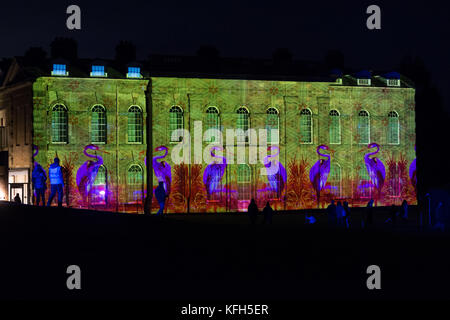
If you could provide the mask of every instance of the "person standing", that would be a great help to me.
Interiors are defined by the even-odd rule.
[[[14,198],[14,202],[17,204],[21,204],[21,199],[19,194],[18,192]]]
[[[372,198],[368,203],[366,207],[366,216],[365,218],[367,226],[372,226],[373,222],[373,205],[374,201]]]
[[[248,207],[248,214],[252,225],[256,223],[258,212],[259,212],[258,209],[257,205],[254,199],[251,199],[251,201]]]
[[[159,184],[155,190],[155,195],[160,207],[156,215],[161,215],[161,217],[164,213],[164,211],[165,201],[167,196],[165,192],[164,185],[165,184],[161,181],[160,180]]]
[[[34,191],[36,198],[36,205],[39,206],[41,198],[42,198],[42,205],[45,206],[45,197],[46,183],[47,177],[45,172],[43,168],[36,162],[35,163],[34,168],[32,174],[32,180]]]
[[[58,194],[58,207],[62,207],[63,189],[64,186],[62,169],[60,165],[59,164],[60,160],[57,156],[54,160],[54,163],[51,164],[48,171],[48,175],[50,180],[51,188],[51,193],[46,206],[50,206],[54,197],[57,192]]]
[[[349,228],[350,212],[350,210],[349,205],[347,201],[344,201],[343,206],[345,213],[345,224],[347,228]]]
[[[266,205],[263,210],[264,219],[263,223],[268,224],[272,224],[273,209],[271,207],[269,202],[267,202]]]
[[[344,209],[341,203],[341,201],[338,201],[336,208],[337,223],[339,227],[340,226],[344,225],[345,210]]]
[[[328,221],[329,225],[334,225],[336,224],[337,216],[336,209],[336,205],[334,204],[334,200],[331,200],[331,202],[329,206],[327,208]]]
[[[401,207],[402,217],[403,220],[408,220],[408,204],[406,200],[403,200]]]

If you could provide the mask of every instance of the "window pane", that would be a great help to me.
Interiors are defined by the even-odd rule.
[[[51,128],[52,132],[52,142],[67,142],[67,136],[68,138],[67,130],[68,126],[67,125],[67,111],[65,107],[61,105],[57,105],[53,107],[52,112],[52,124]]]
[[[307,109],[303,109],[300,114],[300,142],[303,143],[312,143],[312,117],[311,112]]]
[[[143,124],[142,113],[140,108],[136,106],[133,106],[129,108],[128,117],[128,142],[138,143],[142,143],[143,141]]]
[[[330,143],[335,144],[339,144],[341,143],[340,122],[340,117],[339,113],[335,110],[331,110],[329,115],[330,117]]]

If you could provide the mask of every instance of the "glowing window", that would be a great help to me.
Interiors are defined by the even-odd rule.
[[[329,117],[330,117],[329,121],[330,127],[329,126],[330,142],[332,144],[340,144],[341,142],[341,134],[340,119],[340,115],[338,111],[336,110],[331,110],[329,113]]]
[[[312,143],[312,114],[310,110],[308,109],[302,109],[300,113],[300,143],[302,143],[307,144]]]
[[[250,200],[251,196],[251,169],[249,165],[245,164],[239,164],[237,169],[237,173],[238,195],[238,200]]]
[[[142,167],[136,164],[134,164],[129,167],[127,174],[128,199],[128,201],[139,201],[142,199],[143,181],[143,172]]]
[[[266,120],[267,140],[267,144],[271,143],[278,144],[279,140],[279,115],[278,110],[272,107],[267,109],[266,114]],[[273,135],[271,130],[275,130],[274,134]]]
[[[103,66],[97,65],[93,65],[92,68],[91,76],[96,77],[94,76],[100,77],[104,77],[108,75],[105,72],[105,67]]]
[[[55,105],[52,109],[51,125],[52,143],[68,143],[68,121],[67,108],[62,105]]]
[[[220,130],[219,112],[217,108],[215,107],[208,107],[206,111],[206,130],[211,129],[215,129]],[[214,135],[210,134],[207,138],[207,142],[212,142],[216,141],[216,137]]]
[[[358,123],[357,127],[358,139],[358,143],[362,144],[366,144],[370,143],[370,118],[368,112],[364,110],[361,110],[358,114]]]
[[[178,137],[174,138],[173,139],[172,134],[175,130],[179,130],[184,128],[184,126],[183,111],[181,107],[177,106],[173,106],[169,111],[169,121],[170,141],[173,142],[178,142],[182,141],[182,136]]]
[[[107,185],[106,184],[107,179],[106,174],[106,167],[103,165],[101,165],[98,170],[94,183],[95,186]]]
[[[339,164],[332,161],[331,165],[330,172],[328,180],[330,184],[331,194],[335,197],[340,197],[341,195],[341,185],[342,187],[341,178],[341,168]]]
[[[97,105],[92,108],[91,125],[91,139],[92,143],[106,143],[106,134],[107,128],[106,115],[106,111],[104,107],[99,105]]]
[[[241,143],[244,142],[248,142],[249,139],[247,133],[246,135],[248,128],[249,130],[249,112],[246,108],[242,107],[240,107],[237,111],[237,126],[236,124],[237,129],[241,129],[242,131],[237,133],[237,141]]]
[[[393,111],[392,111],[388,113],[388,132],[387,136],[388,144],[399,144],[399,118],[397,112]]]
[[[53,69],[51,73],[52,75],[63,76],[67,76],[68,74],[68,72],[66,70],[66,65],[64,64],[53,64]]]
[[[140,67],[128,67],[127,79],[128,78],[142,78],[141,71]]]
[[[143,121],[142,110],[137,106],[131,106],[128,111],[128,142],[131,143],[142,143],[143,141]]]

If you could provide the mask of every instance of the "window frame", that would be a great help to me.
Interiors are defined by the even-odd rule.
[[[309,108],[303,108],[300,112],[299,118],[300,140],[300,144],[313,144],[314,139],[313,134],[313,114],[311,109]],[[306,117],[304,116],[308,116],[310,117],[310,121],[308,132],[309,130],[309,135],[310,141],[308,142],[304,142],[302,138],[303,138],[302,133],[302,123],[302,117]],[[304,112],[308,112],[309,113],[304,113]]]
[[[54,104],[51,110],[51,115],[50,119],[51,123],[50,127],[51,133],[51,143],[54,144],[68,144],[69,142],[69,134],[68,113],[68,109],[64,104],[60,103],[55,103],[57,104]],[[65,128],[63,132],[64,132],[65,139],[61,139],[63,140],[62,142],[60,138],[58,141],[53,140],[55,136],[54,133],[54,116],[55,112],[58,112],[64,114],[64,123],[63,123]],[[64,112],[59,111],[54,109],[57,107],[62,107],[64,111]],[[58,129],[59,133],[60,132],[62,131]]]
[[[143,111],[141,107],[137,105],[132,105],[128,108],[127,115],[127,144],[143,144],[144,142],[144,122]],[[130,141],[130,118],[131,114],[139,114],[139,116],[140,124],[136,122],[135,117],[134,119],[134,123],[131,125],[135,126],[133,133],[140,132],[140,139],[142,141]],[[136,112],[129,111],[136,107],[140,111]],[[140,130],[136,132],[136,126],[140,126]],[[139,137],[139,135],[134,134],[133,137]]]

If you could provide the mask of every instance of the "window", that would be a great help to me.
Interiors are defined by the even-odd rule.
[[[239,164],[237,169],[237,173],[238,195],[238,200],[250,200],[251,198],[251,192],[250,188],[251,184],[251,170],[249,165],[245,164]]]
[[[388,144],[399,144],[399,118],[397,112],[393,111],[392,111],[388,113],[388,128],[387,139]]]
[[[208,107],[206,111],[206,126],[205,130],[211,129],[215,129],[220,130],[219,112],[217,108],[215,107]],[[209,142],[213,142],[217,140],[217,139],[218,138],[211,134],[210,133],[206,140]]]
[[[340,197],[341,195],[341,168],[339,164],[332,161],[331,165],[330,172],[328,180],[330,184],[331,194],[335,197]]]
[[[90,75],[93,77],[105,77],[108,75],[105,72],[105,68],[104,66],[94,65],[92,67],[92,71]]]
[[[279,115],[278,110],[272,107],[268,108],[266,112],[267,116],[266,121],[267,139],[267,143],[274,144],[278,144],[279,142]],[[272,136],[272,130],[276,130]]]
[[[52,143],[68,143],[68,121],[67,110],[65,106],[58,104],[52,108],[51,127]]]
[[[366,86],[370,86],[371,84],[371,79],[358,78],[357,80],[357,84],[359,85]]]
[[[310,110],[308,109],[302,109],[300,113],[300,143],[302,143],[307,144],[312,143],[312,114]]]
[[[91,127],[91,139],[92,143],[106,143],[106,135],[107,127],[106,116],[106,112],[104,107],[100,105],[97,105],[92,108]]]
[[[51,75],[62,76],[68,76],[68,72],[66,70],[66,65],[64,64],[53,64],[53,69],[51,73]]]
[[[169,121],[170,141],[173,142],[178,142],[182,141],[182,137],[178,137],[172,138],[172,133],[176,130],[182,129],[184,128],[184,124],[183,111],[181,107],[177,106],[173,106],[169,111]]]
[[[140,67],[128,67],[127,79],[128,78],[142,78]]]
[[[249,138],[247,134],[246,135],[248,128],[249,130],[249,111],[244,107],[240,107],[237,111],[237,129],[241,129],[243,131],[239,133],[238,132],[237,139],[238,143],[247,142],[248,142]]]
[[[372,190],[372,186],[370,177],[365,166],[361,166],[360,170],[359,171],[359,184],[358,188],[360,193],[361,198],[371,198]]]
[[[140,201],[142,200],[143,193],[142,195],[143,189],[143,172],[142,167],[136,164],[134,164],[129,167],[127,174],[128,199],[129,202],[133,202]]]
[[[358,143],[362,144],[366,144],[370,143],[370,120],[368,112],[364,110],[361,110],[358,114],[358,123],[357,127],[358,137]]]
[[[131,106],[128,111],[128,142],[131,143],[143,143],[143,123],[142,110],[137,106]]]
[[[400,79],[387,79],[387,86],[395,86],[399,87],[400,85]]]
[[[341,136],[340,119],[340,115],[338,111],[336,110],[332,110],[329,112],[330,120],[330,128],[329,126],[330,132],[330,143],[333,144],[340,144],[341,142]]]
[[[92,199],[92,203],[95,204],[106,204],[107,190],[107,171],[105,166],[101,165],[98,169],[97,175],[96,175],[93,186]]]

